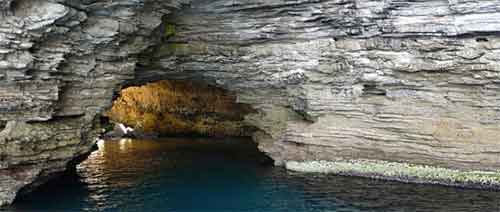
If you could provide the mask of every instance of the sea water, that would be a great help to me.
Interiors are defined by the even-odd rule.
[[[305,174],[288,171],[281,167],[274,167],[251,140],[236,138],[166,138],[157,140],[124,139],[99,142],[99,149],[91,154],[88,159],[78,166],[76,171],[67,174],[51,182],[34,192],[21,198],[8,210],[19,211],[191,211],[254,211],[258,212],[287,211],[452,211],[500,211],[500,192],[463,189],[439,186],[409,184],[352,177],[345,177],[321,174]]]

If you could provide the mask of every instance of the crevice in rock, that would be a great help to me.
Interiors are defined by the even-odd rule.
[[[44,124],[56,123],[64,121],[72,120],[77,119],[83,118],[82,117],[86,115],[82,114],[76,114],[74,115],[58,116],[54,116],[51,118],[47,120],[30,120],[25,122],[28,123],[46,123]]]
[[[0,133],[2,131],[6,128],[7,122],[8,121],[4,121],[0,120]]]
[[[386,91],[377,87],[377,85],[373,84],[364,84],[363,87],[363,95],[371,95],[380,96],[384,96],[388,93]]]
[[[479,42],[487,42],[490,40],[487,38],[483,37],[480,37],[476,38],[476,41]]]
[[[12,11],[14,1],[12,0],[5,0],[1,2],[0,3],[0,15],[2,15],[2,13],[10,13],[8,12]]]

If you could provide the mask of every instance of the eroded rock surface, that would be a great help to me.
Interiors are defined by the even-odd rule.
[[[499,57],[500,2],[496,1],[363,1],[230,1],[194,2],[190,9],[172,15],[171,19],[176,27],[176,35],[145,57],[145,63],[150,65],[136,73],[138,77],[152,75],[202,76],[239,93],[241,101],[260,107],[264,116],[253,119],[270,138],[272,144],[261,142],[262,150],[270,153],[278,164],[291,160],[373,159],[442,166],[459,169],[497,170],[500,164],[498,159],[500,131]]]
[[[500,43],[500,2],[496,0],[431,0],[427,1],[329,0],[211,0],[138,0],[99,1],[59,0],[0,0],[0,126],[7,123],[0,136],[0,205],[11,202],[20,188],[40,183],[61,171],[74,158],[90,151],[98,126],[96,119],[110,104],[114,93],[125,83],[177,78],[202,80],[237,93],[239,102],[251,104],[259,113],[246,118],[248,123],[260,129],[254,136],[262,151],[267,153],[279,164],[289,161],[340,160],[365,159],[439,166],[454,169],[495,171],[500,169],[500,94]]]
[[[185,1],[68,1],[32,0],[0,0],[0,123],[7,122],[6,128],[0,133],[0,205],[12,202],[19,190],[41,183],[63,171],[73,159],[88,153],[94,144],[99,116],[111,103],[113,94],[125,80],[133,78],[136,61],[135,55],[155,42],[149,36],[161,23],[161,17],[173,10],[179,9]]]

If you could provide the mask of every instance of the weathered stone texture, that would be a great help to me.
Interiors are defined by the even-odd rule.
[[[153,43],[148,37],[161,23],[161,17],[171,10],[179,9],[183,1],[94,1],[0,0],[0,122],[8,125],[0,134],[0,205],[11,202],[19,190],[27,185],[37,185],[64,170],[73,159],[90,151],[96,138],[96,121],[102,111],[110,105],[113,94],[125,80],[133,78],[136,60],[135,55]]]
[[[89,150],[93,139],[91,127],[98,115],[110,104],[114,92],[123,84],[175,78],[196,78],[238,93],[238,101],[253,105],[260,113],[247,117],[247,121],[261,130],[254,135],[262,150],[270,155],[279,164],[293,160],[330,160],[370,159],[431,165],[468,170],[499,170],[500,136],[500,49],[500,2],[496,0],[431,0],[427,1],[365,0],[193,0],[189,6],[183,7],[189,0],[141,1],[122,0],[112,1],[0,0],[0,121],[21,126],[0,134],[0,156],[1,174],[11,170],[24,170],[16,177],[0,174],[11,187],[0,186],[0,204],[11,201],[17,190],[37,179],[38,171],[48,176],[76,156]],[[62,156],[52,163],[41,151],[31,152],[35,146]],[[35,129],[40,132],[27,134],[21,138],[5,136],[26,129]],[[69,141],[67,149],[52,150],[50,146],[64,145]],[[86,130],[79,130],[71,123],[75,119]],[[69,130],[51,131],[65,125]]]
[[[230,4],[226,1],[197,2],[188,10],[171,16],[177,30],[176,35],[154,51],[152,65],[136,73],[137,77],[154,75],[195,76],[212,79],[220,85],[239,91],[242,101],[264,108],[263,113],[281,113],[267,108],[269,104],[291,108],[291,112],[282,114],[280,118],[261,118],[260,122],[283,120],[281,124],[268,124],[274,129],[280,126],[278,132],[262,127],[273,139],[272,145],[267,144],[263,151],[272,152],[277,163],[293,160],[374,159],[443,166],[460,169],[498,170],[499,166],[500,110],[500,68],[497,58],[500,52],[498,41],[500,1],[427,1],[423,2],[377,1],[240,1]],[[303,116],[298,118],[286,114],[294,112]]]

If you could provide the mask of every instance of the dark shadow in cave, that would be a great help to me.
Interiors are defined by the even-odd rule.
[[[0,120],[0,133],[2,131],[6,128],[7,122],[8,121],[4,121]]]

